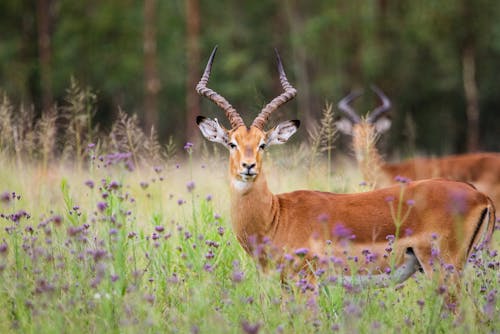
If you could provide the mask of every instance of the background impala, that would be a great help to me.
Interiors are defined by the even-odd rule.
[[[489,196],[493,201],[496,208],[500,207],[500,153],[473,153],[447,156],[440,158],[416,158],[397,163],[386,163],[375,147],[379,136],[390,128],[391,122],[387,114],[391,104],[386,95],[379,88],[371,87],[383,103],[365,117],[360,117],[350,105],[351,101],[361,95],[360,91],[353,92],[342,99],[337,105],[344,115],[336,124],[338,129],[345,134],[352,136],[352,145],[355,156],[365,181],[373,187],[383,187],[395,183],[398,176],[404,177],[414,180],[442,177],[454,180],[472,183],[476,188]]]
[[[403,266],[405,254],[407,258],[405,272],[397,279],[404,280],[419,267],[430,277],[433,272],[433,246],[440,249],[440,259],[460,271],[472,249],[482,241],[490,239],[494,226],[494,210],[488,198],[465,183],[442,180],[419,181],[359,194],[338,194],[305,190],[275,195],[268,188],[262,164],[264,151],[269,146],[285,143],[296,131],[300,123],[296,120],[282,122],[268,131],[263,128],[271,113],[295,96],[297,92],[288,82],[280,58],[277,54],[279,76],[284,92],[265,106],[249,127],[245,126],[242,118],[226,99],[206,86],[216,51],[215,47],[210,57],[202,77],[196,89],[199,94],[208,98],[224,110],[231,125],[230,129],[224,128],[218,121],[199,116],[197,123],[203,135],[209,140],[224,145],[229,151],[229,168],[231,203],[231,220],[234,231],[241,245],[249,254],[257,256],[264,266],[269,253],[255,251],[263,244],[269,245],[268,249],[281,257],[294,252],[319,266],[331,255],[337,256],[344,267],[349,256],[362,256],[367,250],[373,254],[373,261],[366,269],[370,272],[379,273],[390,266],[389,258],[383,256],[387,246],[387,238],[391,236],[396,238],[393,251],[397,265]],[[346,273],[351,268],[343,267]],[[348,237],[345,244],[341,239]]]

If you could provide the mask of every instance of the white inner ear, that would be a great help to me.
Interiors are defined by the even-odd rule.
[[[292,121],[286,121],[279,124],[274,128],[267,133],[267,137],[266,142],[267,146],[278,144],[282,144],[286,143],[291,136],[297,131],[297,124]]]
[[[390,119],[387,117],[380,117],[380,118],[376,120],[374,124],[376,132],[380,134],[386,132],[390,128],[392,123]]]
[[[353,125],[351,121],[346,118],[342,118],[335,122],[335,124],[337,129],[344,134],[348,135],[352,135],[352,131]]]
[[[208,118],[206,118],[198,125],[204,137],[210,141],[220,143],[226,146],[229,141],[228,137],[227,130],[220,125],[217,119],[213,120]]]

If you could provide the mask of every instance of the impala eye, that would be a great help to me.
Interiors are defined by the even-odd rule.
[[[259,147],[260,150],[264,150],[266,148],[266,144],[264,143],[262,143]]]
[[[235,144],[231,142],[228,144],[231,149],[232,149],[236,148],[236,144]]]

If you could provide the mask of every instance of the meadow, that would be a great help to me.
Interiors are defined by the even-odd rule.
[[[447,287],[418,273],[405,283],[388,287],[359,289],[337,283],[336,276],[318,273],[319,287],[314,294],[292,280],[286,289],[281,284],[279,267],[264,273],[238,243],[231,230],[226,151],[203,142],[177,147],[172,143],[163,146],[140,132],[133,117],[120,114],[109,134],[101,135],[90,123],[92,94],[75,86],[61,112],[65,115],[66,133],[57,128],[56,112],[36,122],[15,121],[14,113],[23,114],[19,107],[14,107],[5,100],[0,109],[2,120],[0,169],[0,332],[39,333],[291,333],[333,332],[412,333],[457,332],[491,333],[500,332],[500,258],[498,254],[500,238],[498,231],[489,247],[477,249],[468,261],[456,303],[449,303],[445,297]],[[333,159],[332,133],[320,140],[324,126],[320,126],[316,139],[301,143],[296,141],[267,153],[265,165],[271,189],[276,193],[300,189],[315,189],[342,192],[365,191],[362,180],[355,167],[341,159]]]

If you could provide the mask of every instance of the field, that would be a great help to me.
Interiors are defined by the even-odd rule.
[[[245,254],[232,233],[229,218],[225,152],[205,152],[206,148],[196,146],[161,165],[128,170],[125,162],[89,153],[84,169],[54,163],[45,168],[38,164],[18,164],[4,157],[0,162],[1,215],[0,250],[0,332],[42,333],[167,332],[219,333],[294,332],[300,333],[317,332],[494,332],[500,331],[499,273],[498,232],[490,250],[479,251],[468,265],[456,308],[446,304],[442,293],[446,288],[417,274],[404,284],[383,289],[356,290],[336,285],[332,279],[323,279],[318,294],[304,293],[294,285],[289,289],[281,288],[278,270],[262,273],[251,258]],[[352,172],[345,174],[340,166],[326,182],[327,165],[318,160],[315,170],[301,164],[300,148],[292,146],[269,154],[266,161],[271,189],[276,192],[305,188],[341,191],[358,191],[359,175]]]
[[[406,333],[435,332],[500,332],[500,284],[499,257],[500,233],[496,233],[489,248],[477,249],[469,260],[454,301],[447,298],[450,287],[417,273],[405,283],[382,289],[372,288],[360,289],[338,283],[338,272],[318,273],[318,288],[312,293],[302,281],[294,279],[281,286],[279,265],[264,273],[243,250],[232,233],[230,218],[226,152],[205,142],[177,149],[171,141],[165,146],[159,145],[154,133],[148,137],[138,127],[136,118],[121,112],[108,135],[99,134],[92,125],[89,104],[93,95],[73,84],[68,91],[67,105],[35,121],[27,109],[15,109],[5,97],[0,106],[0,299],[0,332],[39,333],[177,333],[219,333],[402,332]],[[275,193],[301,189],[314,189],[341,192],[367,191],[350,159],[339,159],[332,149],[334,137],[332,109],[327,107],[317,133],[308,141],[297,141],[267,152],[265,166],[270,187]],[[359,265],[364,259],[355,259],[350,265]]]

